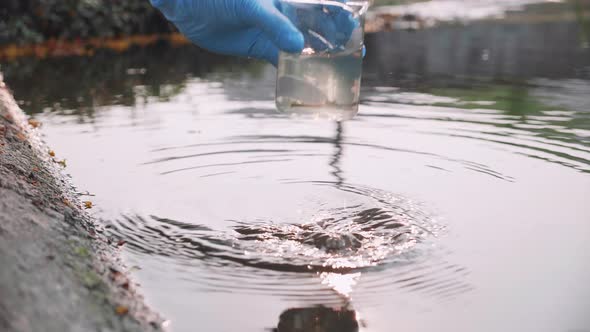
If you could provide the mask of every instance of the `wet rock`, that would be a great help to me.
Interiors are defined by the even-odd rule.
[[[65,178],[54,163],[50,162],[47,150],[39,136],[5,88],[0,87],[0,292],[0,331],[146,331],[158,329],[160,325],[152,326],[150,322],[161,322],[160,318],[146,307],[134,287],[122,288],[110,280],[105,266],[116,266],[124,272],[125,267],[120,263],[104,236],[88,237],[88,231],[94,229],[93,222],[83,209],[71,187],[61,181]],[[127,311],[123,316],[113,311],[114,304],[126,306]]]

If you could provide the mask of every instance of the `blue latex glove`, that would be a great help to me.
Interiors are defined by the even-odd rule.
[[[356,49],[356,46],[360,47],[362,39],[358,39],[359,45],[347,45],[351,38],[353,31],[359,27],[360,21],[358,17],[351,11],[354,10],[346,5],[344,0],[334,0],[316,4],[292,2],[283,2],[281,10],[299,30],[303,33],[305,41],[305,47],[310,47],[316,52],[325,53],[340,52],[348,48]]]
[[[266,60],[277,65],[279,49],[291,53],[300,53],[304,46],[304,38],[302,34],[280,11],[280,2],[276,0],[150,0],[152,4],[162,12],[168,20],[174,23],[183,34],[194,43],[210,51],[224,54],[257,58]]]

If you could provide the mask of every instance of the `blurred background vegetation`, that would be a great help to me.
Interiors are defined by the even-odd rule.
[[[174,32],[174,27],[166,21],[160,13],[151,6],[148,0],[3,0],[0,9],[0,44],[28,44],[42,42],[52,38],[70,40],[79,38],[100,37],[118,37],[126,35],[164,33]]]
[[[119,37],[128,35],[169,33],[175,31],[174,26],[167,22],[159,12],[153,8],[148,0],[3,0],[0,9],[0,45],[13,44],[19,45],[37,43],[52,39],[72,40],[94,37]],[[416,0],[375,0],[374,5],[386,5],[416,2]]]

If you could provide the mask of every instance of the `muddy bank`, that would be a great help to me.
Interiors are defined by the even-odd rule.
[[[41,142],[37,121],[28,120],[16,104],[0,76],[0,331],[141,331],[161,329],[162,320],[147,308],[123,265],[117,258],[117,250],[123,243],[103,236],[101,228],[94,224],[85,209],[93,204],[77,193],[62,173],[66,163]]]

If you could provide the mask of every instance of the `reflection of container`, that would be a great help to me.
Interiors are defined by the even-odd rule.
[[[278,326],[273,332],[306,332],[310,331],[319,332],[358,332],[360,325],[358,319],[357,314],[354,310],[345,308],[335,309],[329,308],[322,306],[290,309],[281,314]]]
[[[369,1],[305,0],[281,0],[281,10],[305,36],[305,46],[301,54],[280,53],[278,66],[276,100],[277,108],[285,113],[307,114],[341,120],[350,119],[357,113],[359,98],[361,74],[363,39],[364,16],[369,5]]]

